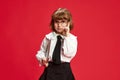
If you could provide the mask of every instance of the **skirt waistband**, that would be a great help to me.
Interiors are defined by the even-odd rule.
[[[71,64],[68,62],[63,62],[62,60],[61,64]],[[54,64],[54,62],[50,61],[48,63]]]

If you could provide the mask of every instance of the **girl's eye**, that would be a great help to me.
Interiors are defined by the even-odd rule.
[[[61,24],[66,23],[67,23],[67,22],[63,20],[61,21],[55,21],[55,23],[63,23]]]
[[[55,23],[58,23],[58,21],[55,21]]]

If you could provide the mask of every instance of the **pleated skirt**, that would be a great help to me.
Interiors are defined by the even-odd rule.
[[[70,66],[70,63],[64,62],[66,63],[62,63],[58,65],[57,65],[51,62],[49,62],[49,66],[45,68],[43,73],[40,77],[39,80],[75,80],[75,79]]]

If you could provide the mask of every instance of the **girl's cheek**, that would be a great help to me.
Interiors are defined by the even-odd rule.
[[[54,24],[54,27],[58,26],[56,25],[58,24]]]

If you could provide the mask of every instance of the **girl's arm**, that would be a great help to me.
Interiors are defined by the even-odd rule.
[[[46,36],[43,40],[39,51],[37,51],[36,57],[40,64],[40,65],[44,65],[47,64],[47,59],[45,55],[47,54],[47,49],[48,39],[47,41]]]
[[[69,22],[67,25],[67,26],[64,27],[63,35],[65,36],[63,46],[63,52],[66,57],[70,58],[74,57],[77,51],[77,43],[78,45],[77,41],[77,37],[73,36],[75,35],[70,34],[70,26],[69,28],[70,24]]]
[[[63,45],[63,52],[65,56],[69,58],[73,58],[75,55],[77,51],[77,47],[78,43],[77,42],[77,38],[74,36],[71,37],[70,35],[69,37],[65,37]]]

